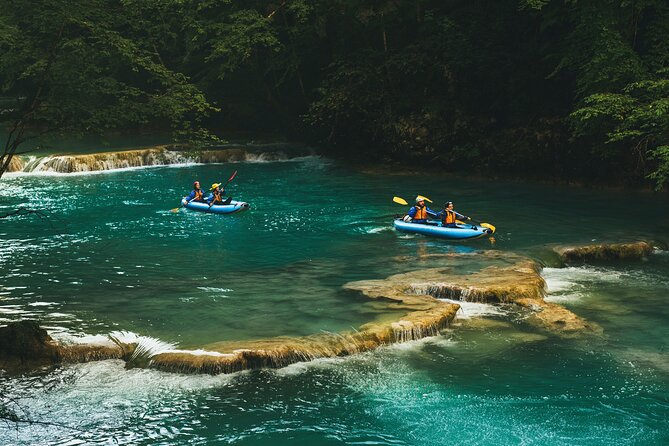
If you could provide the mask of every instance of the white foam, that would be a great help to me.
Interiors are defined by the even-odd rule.
[[[159,352],[162,353],[175,353],[188,354],[196,356],[226,357],[234,356],[234,353],[228,353],[226,354],[218,352],[204,350],[202,349],[190,350],[170,349]]]
[[[138,344],[130,360],[137,358],[142,357],[150,358],[155,355],[166,351],[175,349],[176,345],[152,337],[139,335],[135,333],[127,331],[115,331],[108,335],[111,340],[124,344]]]
[[[197,287],[197,289],[208,292],[216,292],[225,293],[233,291],[234,290],[226,288],[208,287]]]
[[[112,172],[118,172],[161,167],[174,167],[178,168],[209,164],[217,165],[235,163],[247,163],[252,164],[278,162],[300,162],[316,160],[320,161],[321,157],[314,155],[291,157],[282,152],[276,153],[269,152],[255,153],[245,153],[244,158],[209,162],[202,162],[195,156],[191,156],[186,153],[166,151],[155,155],[145,160],[143,155],[138,155],[135,161],[142,165],[129,165],[135,164],[123,158],[114,160],[114,152],[109,152],[109,159],[96,159],[94,169],[83,162],[76,162],[76,156],[65,156],[53,155],[38,158],[32,156],[26,163],[23,171],[8,172],[4,175],[9,178],[27,176],[69,176],[94,175]],[[65,169],[75,168],[73,172],[64,172],[58,170]],[[87,155],[98,155],[96,154],[83,154]]]
[[[482,317],[498,315],[505,315],[506,313],[500,306],[484,303],[471,302],[448,299],[439,299],[439,300],[460,305],[460,308],[455,316],[460,319],[468,319],[478,317]]]
[[[624,273],[610,269],[585,266],[583,267],[551,268],[543,268],[542,275],[547,284],[549,291],[552,291],[554,286],[556,291],[567,283],[582,282],[613,282],[621,280],[624,275]]]
[[[586,291],[589,287],[588,285],[594,282],[603,282],[614,283],[622,280],[624,273],[609,269],[586,266],[582,267],[552,268],[543,268],[542,275],[546,283],[548,293],[544,300],[557,303],[566,303],[579,301],[586,295]]]
[[[364,231],[368,234],[374,234],[393,230],[393,228],[389,226],[384,226],[382,227],[376,227],[367,229]]]
[[[225,354],[217,352],[200,349],[190,350],[177,349],[175,344],[169,343],[156,338],[141,335],[128,331],[115,331],[105,335],[100,334],[96,335],[77,334],[65,331],[57,331],[53,333],[54,339],[67,344],[85,344],[106,346],[113,347],[118,343],[125,344],[137,344],[137,347],[130,360],[140,357],[150,358],[161,353],[176,353],[189,354],[197,356],[210,356],[215,357],[230,356],[233,354]]]
[[[4,175],[9,178],[31,176],[45,177],[74,176],[80,176],[99,175],[104,174],[147,169],[165,167],[187,167],[204,164],[205,163],[188,162],[183,163],[147,165],[143,166],[123,167],[100,170],[79,171],[73,172],[40,171],[30,172],[9,172]],[[209,164],[223,164],[221,163],[206,163]]]

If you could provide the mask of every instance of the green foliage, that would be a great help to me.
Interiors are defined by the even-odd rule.
[[[184,74],[168,69],[156,54],[147,40],[128,31],[132,16],[125,14],[121,3],[102,0],[34,2],[19,0],[1,0],[0,4],[1,18],[0,45],[4,51],[3,63],[0,67],[0,95],[16,99],[19,105],[0,114],[0,120],[17,128],[21,135],[16,141],[27,138],[28,134],[48,131],[98,133],[110,129],[129,129],[147,126],[170,127],[177,131],[192,127],[208,113],[216,110],[208,103],[203,93]]]
[[[493,2],[445,2],[441,0],[183,0],[84,0],[40,2],[0,0],[0,123],[19,122],[34,133],[53,129],[65,132],[97,132],[114,129],[171,128],[176,137],[205,145],[214,137],[205,128],[284,132],[290,137],[307,138],[340,156],[436,165],[446,169],[588,178],[638,183],[651,179],[657,188],[667,184],[667,71],[669,64],[669,4],[663,0],[501,0]]]
[[[645,164],[647,158],[657,163],[647,175],[654,181],[657,189],[661,189],[669,180],[669,154],[666,144],[669,138],[669,70],[662,70],[653,78],[635,82],[625,87],[621,93],[594,94],[586,98],[582,107],[573,112],[570,116],[573,123],[575,135],[582,137],[590,137],[595,147],[605,153],[605,148],[610,148],[610,156],[627,159],[636,158],[637,165]]]
[[[669,183],[669,146],[663,145],[664,146],[659,146],[649,152],[652,159],[656,160],[658,164],[656,168],[648,177],[656,183],[656,189],[660,189],[665,184]]]
[[[544,8],[551,0],[520,0],[518,6],[520,10],[536,10],[538,11]]]
[[[208,29],[210,36],[207,41],[210,48],[205,60],[218,66],[219,77],[223,78],[226,73],[233,72],[262,50],[279,51],[281,44],[275,33],[270,26],[270,21],[254,10],[242,10],[231,13],[224,22],[211,23]]]

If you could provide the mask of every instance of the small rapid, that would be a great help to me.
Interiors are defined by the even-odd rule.
[[[203,164],[238,163],[263,163],[294,160],[300,161],[311,155],[308,150],[286,152],[281,150],[234,148],[222,148],[214,150],[197,150],[168,146],[156,146],[151,148],[85,154],[67,155],[15,156],[10,164],[8,171],[9,175],[46,175],[99,173],[113,171],[165,166],[189,166]]]

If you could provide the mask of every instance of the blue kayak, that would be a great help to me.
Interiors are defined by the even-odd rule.
[[[182,205],[187,208],[193,210],[203,212],[221,214],[230,214],[244,211],[249,209],[249,204],[245,202],[231,200],[230,204],[224,205],[215,205],[209,206],[209,204],[205,202],[198,202],[192,201],[187,203],[184,197],[182,200]]]
[[[459,240],[472,239],[492,234],[491,230],[484,227],[462,223],[458,223],[456,228],[448,227],[443,227],[437,224],[425,224],[406,222],[401,219],[394,220],[394,226],[396,230],[409,233],[413,233],[442,238],[446,239]]]

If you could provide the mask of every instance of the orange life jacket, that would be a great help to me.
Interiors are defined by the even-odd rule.
[[[220,191],[214,191],[212,192],[213,196],[212,204],[218,203],[222,203],[222,196]]]
[[[456,217],[456,213],[453,211],[449,210],[445,210],[445,214],[442,219],[442,224],[451,224],[456,223],[457,218]]]
[[[200,188],[200,190],[195,189],[197,190],[194,190],[195,194],[193,200],[194,201],[203,201],[203,192]]]
[[[412,218],[415,220],[424,220],[428,218],[426,207],[423,207],[415,206],[416,210],[416,215]]]

